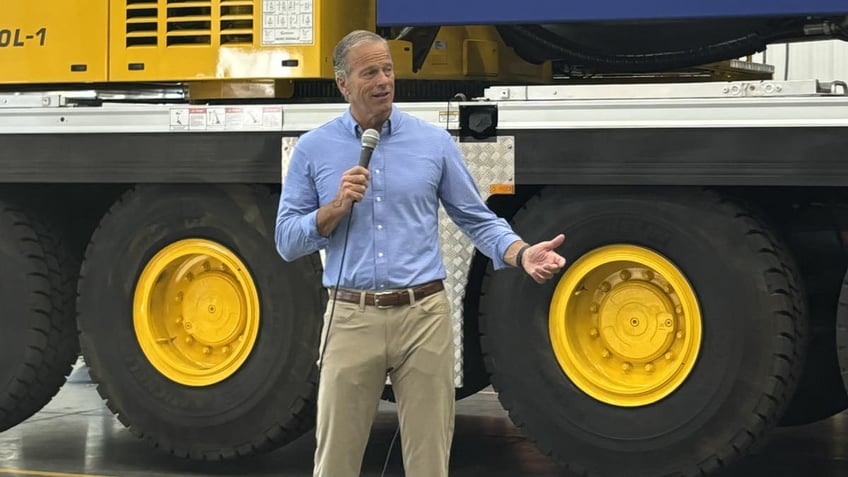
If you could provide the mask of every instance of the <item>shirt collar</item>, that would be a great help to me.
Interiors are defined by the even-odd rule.
[[[382,130],[380,133],[381,137],[391,136],[392,134],[397,132],[400,127],[401,121],[401,114],[396,105],[392,104],[392,111],[388,119],[383,125]],[[361,138],[362,129],[355,120],[350,112],[349,106],[345,111],[341,119],[346,131],[351,131],[357,139]]]

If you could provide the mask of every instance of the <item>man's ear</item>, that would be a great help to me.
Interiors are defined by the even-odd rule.
[[[338,76],[334,79],[336,79],[336,83],[342,95],[347,99],[348,93],[346,85],[346,81],[343,77],[339,76]]]

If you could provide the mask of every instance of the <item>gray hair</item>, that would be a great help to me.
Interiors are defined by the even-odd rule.
[[[385,39],[377,34],[366,30],[357,30],[349,33],[338,42],[333,52],[333,64],[336,78],[340,78],[347,79],[349,72],[348,55],[350,51],[364,44],[375,42],[381,42],[388,45]]]

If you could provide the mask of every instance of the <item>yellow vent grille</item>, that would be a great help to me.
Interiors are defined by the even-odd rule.
[[[127,48],[158,46],[175,47],[191,45],[219,45],[254,44],[254,0],[126,0],[126,44]]]
[[[158,44],[157,40],[158,26],[158,8],[156,0],[127,0],[127,8],[126,15],[127,23],[126,28],[127,38],[126,43],[127,47],[146,46],[154,46]]]
[[[254,40],[254,0],[220,0],[220,44],[253,44]]]

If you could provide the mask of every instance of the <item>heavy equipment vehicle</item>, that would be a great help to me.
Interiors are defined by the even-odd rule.
[[[848,371],[848,256],[848,95],[844,81],[776,80],[768,67],[743,60],[771,44],[848,38],[848,6],[842,0],[670,2],[665,0],[572,2],[345,0],[7,0],[0,26],[0,413],[0,430],[10,429],[36,412],[58,392],[80,351],[106,404],[131,432],[173,455],[201,460],[230,459],[272,450],[299,437],[313,425],[318,345],[326,290],[322,289],[320,253],[288,264],[276,254],[273,239],[277,202],[288,160],[300,134],[340,114],[346,108],[333,82],[332,48],[351,29],[371,29],[386,38],[394,58],[399,107],[453,133],[488,204],[530,242],[565,232],[568,267],[551,284],[537,286],[516,270],[498,271],[445,219],[442,240],[454,313],[458,400],[492,384],[511,418],[543,450],[576,475],[705,475],[729,466],[767,438],[774,427],[823,419],[848,407],[844,382]]]

